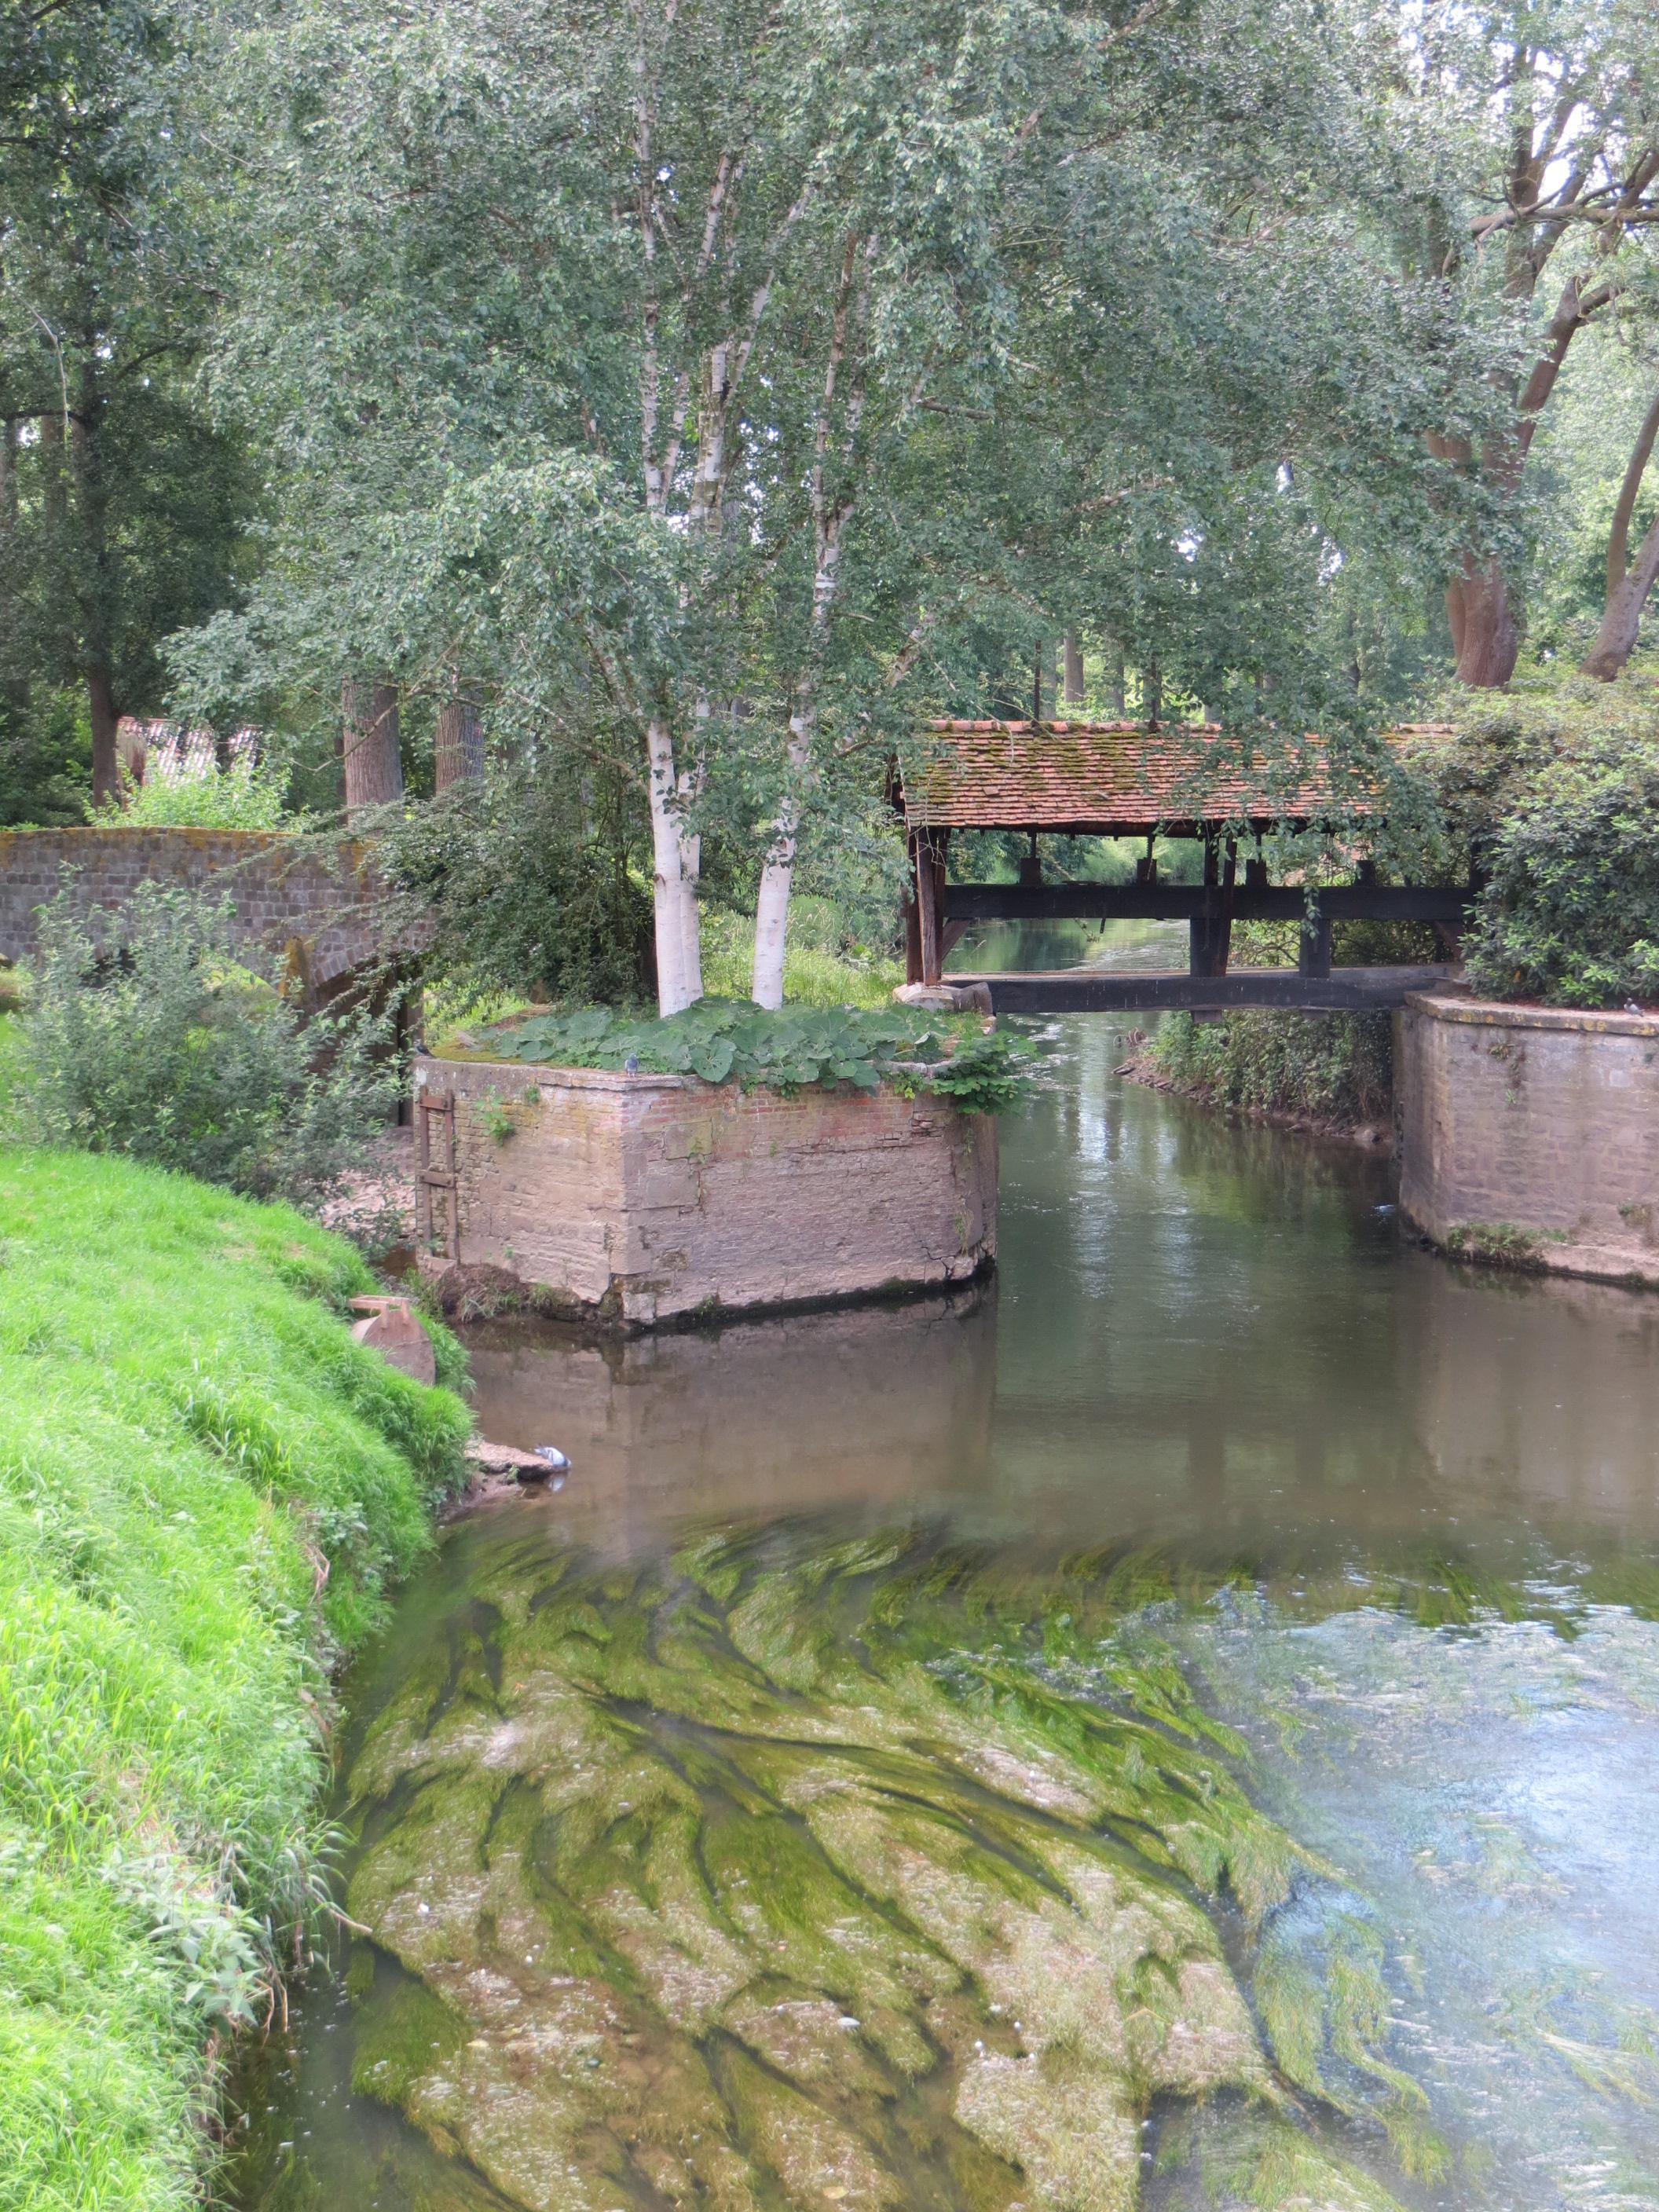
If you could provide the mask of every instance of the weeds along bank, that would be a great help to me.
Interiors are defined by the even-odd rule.
[[[1218,1108],[1274,1120],[1304,1123],[1333,1133],[1386,1134],[1391,1124],[1393,1068],[1390,1017],[1386,1013],[1310,1015],[1266,1010],[1243,1010],[1203,1023],[1183,1012],[1167,1017],[1133,1066],[1137,1079]]]
[[[117,2206],[160,2212],[198,2203],[220,2065],[234,2029],[264,2015],[278,1964],[296,1958],[330,1859],[323,1810],[333,1665],[383,1616],[387,1588],[427,1547],[433,1504],[459,1482],[468,1415],[456,1395],[416,1386],[349,1338],[344,1302],[373,1285],[356,1251],[291,1212],[110,1158],[12,1148],[0,1152],[0,2212]],[[442,1340],[440,1375],[459,1381],[459,1353]]]

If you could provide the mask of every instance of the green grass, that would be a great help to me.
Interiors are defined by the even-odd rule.
[[[422,1553],[434,1499],[458,1480],[467,1413],[449,1392],[422,1390],[349,1339],[343,1303],[372,1285],[356,1252],[292,1213],[109,1158],[15,1148],[0,1154],[0,2212],[167,2211],[198,2203],[217,2069],[234,2026],[264,2008],[272,1961],[291,1956],[327,1865],[322,1814],[333,1662],[382,1617],[386,1586]],[[444,1341],[442,1369],[454,1378],[459,1356]]]
[[[820,1009],[848,1006],[874,1009],[890,1004],[892,990],[904,981],[902,963],[872,951],[849,949],[844,945],[839,915],[830,902],[799,894],[791,900],[785,955],[784,990],[785,1003]],[[705,909],[702,925],[702,977],[705,994],[713,999],[747,1000],[751,988],[755,929],[753,917]]]

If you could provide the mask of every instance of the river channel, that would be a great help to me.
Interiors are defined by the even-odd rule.
[[[837,2206],[969,2212],[1127,2212],[1127,2207],[1606,2208],[1659,2205],[1659,1298],[1450,1267],[1402,1236],[1376,1156],[1218,1119],[1120,1079],[1127,1021],[1093,1017],[1051,1031],[1051,1085],[1003,1128],[1000,1265],[995,1280],[949,1299],[779,1320],[601,1347],[514,1322],[470,1335],[485,1433],[570,1454],[566,1486],[459,1522],[348,1686],[340,1893],[355,1923],[248,2089],[236,2181],[243,2212],[785,2212]]]

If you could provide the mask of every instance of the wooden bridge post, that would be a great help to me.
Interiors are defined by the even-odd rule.
[[[941,981],[945,945],[944,900],[947,830],[924,830],[916,836],[915,871],[921,969],[921,982],[933,986]]]
[[[923,944],[920,902],[920,834],[911,831],[907,837],[908,869],[906,887],[902,907],[905,947],[905,980],[908,986],[921,983],[924,971]]]
[[[1298,963],[1298,973],[1304,979],[1325,980],[1329,978],[1332,971],[1332,922],[1328,912],[1320,907],[1311,916],[1304,911],[1300,928]]]
[[[1208,834],[1204,840],[1204,901],[1189,921],[1189,973],[1194,977],[1211,977],[1226,975],[1230,954],[1232,907],[1237,873],[1237,842],[1231,837],[1225,841],[1224,873],[1218,840]]]

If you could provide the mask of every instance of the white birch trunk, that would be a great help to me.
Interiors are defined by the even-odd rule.
[[[653,849],[653,915],[659,1014],[665,1017],[684,1010],[691,1002],[685,972],[686,919],[680,823],[675,802],[676,790],[672,740],[665,722],[654,718],[648,726],[649,796]]]
[[[751,996],[763,1008],[781,1007],[787,918],[800,813],[800,783],[811,757],[817,670],[825,645],[836,591],[842,528],[854,504],[850,490],[832,501],[825,477],[837,380],[843,358],[861,250],[863,258],[863,289],[856,307],[860,333],[868,307],[868,282],[877,240],[848,234],[832,310],[830,341],[816,428],[811,490],[815,552],[807,673],[800,679],[786,750],[787,781],[762,874],[757,904]],[[864,386],[861,369],[847,405],[842,443],[844,461],[852,461],[863,406]]]
[[[799,815],[799,799],[791,781],[775,818],[773,839],[764,862],[757,898],[756,934],[750,995],[760,1006],[775,1010],[782,1006],[787,926]],[[787,758],[792,781],[804,771],[811,754],[811,712],[805,708],[792,717]]]
[[[688,1005],[703,996],[701,957],[698,889],[700,876],[700,836],[684,835],[680,838],[683,983]]]

